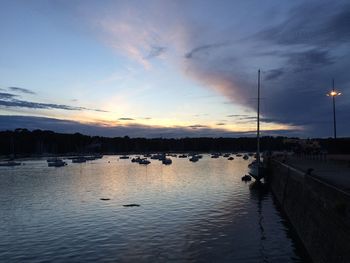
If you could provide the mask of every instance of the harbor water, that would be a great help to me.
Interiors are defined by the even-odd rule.
[[[221,157],[213,160],[209,155],[204,155],[203,159],[193,163],[186,159],[172,157],[172,165],[163,165],[160,161],[154,160],[148,166],[131,163],[129,159],[121,160],[116,156],[111,156],[81,164],[68,162],[67,166],[57,168],[48,166],[46,160],[42,159],[23,161],[24,165],[12,167],[0,167],[0,262],[188,262],[307,262],[307,257],[275,203],[271,193],[256,186],[253,182],[243,183],[240,178],[247,173],[247,165],[253,159],[243,160],[240,156],[231,161]],[[139,206],[123,207],[128,204],[138,204]]]

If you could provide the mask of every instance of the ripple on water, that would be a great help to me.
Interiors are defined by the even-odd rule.
[[[212,159],[207,155],[195,165],[186,159],[173,159],[173,165],[163,166],[160,162],[154,161],[146,167],[131,163],[127,160],[118,160],[113,155],[97,161],[81,164],[73,164],[57,169],[48,168],[45,160],[26,161],[26,165],[8,168],[0,167],[0,258],[9,262],[29,261],[34,262],[50,261],[65,262],[115,261],[124,262],[194,261],[233,262],[303,262],[303,254],[296,249],[295,243],[291,239],[286,225],[275,207],[270,193],[258,193],[247,184],[241,182],[241,176],[247,172],[247,162],[239,159],[228,161],[222,158]],[[140,204],[140,207],[122,207],[126,204]]]

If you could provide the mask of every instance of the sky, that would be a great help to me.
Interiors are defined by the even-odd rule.
[[[174,0],[82,1],[54,0],[2,0],[0,11],[0,130],[20,128],[53,130],[59,132],[78,132],[90,135],[144,137],[193,137],[206,136],[221,137],[254,136],[256,128],[257,92],[257,72],[261,68],[261,135],[311,137],[333,137],[333,116],[332,99],[325,95],[332,89],[332,79],[335,78],[335,88],[343,94],[336,98],[337,129],[339,137],[350,136],[349,114],[350,110],[350,1],[290,1]]]

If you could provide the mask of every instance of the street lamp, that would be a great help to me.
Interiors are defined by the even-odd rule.
[[[334,127],[334,138],[335,140],[337,136],[336,133],[336,120],[335,103],[335,97],[340,96],[342,93],[336,91],[334,87],[334,78],[332,81],[332,91],[331,91],[325,95],[332,97],[333,103],[333,111]]]

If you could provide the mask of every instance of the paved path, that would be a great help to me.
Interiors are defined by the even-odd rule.
[[[310,168],[314,169],[311,174],[314,176],[347,192],[350,192],[350,164],[344,161],[324,160],[309,160],[304,158],[292,157],[288,157],[285,163],[301,171],[306,172]]]

